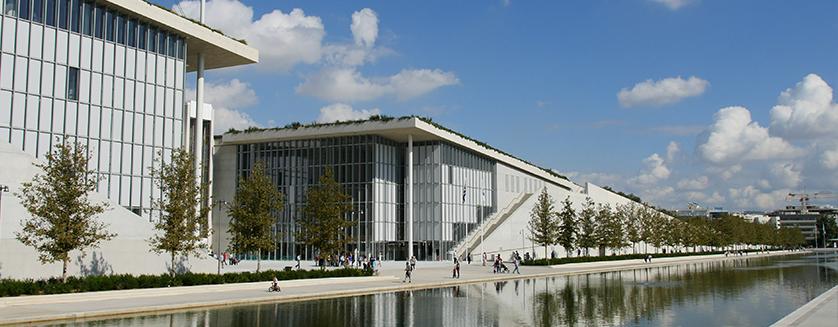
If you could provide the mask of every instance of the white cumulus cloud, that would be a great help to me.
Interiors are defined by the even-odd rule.
[[[821,163],[823,167],[831,170],[838,168],[838,149],[828,150],[824,151],[821,157]]]
[[[666,151],[667,161],[669,161],[670,162],[674,160],[675,156],[680,152],[680,147],[678,143],[674,141],[670,141],[670,142],[667,147],[667,153]]]
[[[319,61],[322,54],[322,40],[325,35],[325,29],[319,17],[306,15],[302,9],[294,9],[287,13],[277,9],[263,15],[258,19],[254,20],[253,8],[235,0],[211,0],[206,3],[205,13],[207,25],[220,30],[231,37],[244,39],[252,46],[259,50],[261,67],[273,70],[286,71],[297,64],[304,63],[311,64]],[[181,12],[186,16],[197,20],[199,15],[200,1],[182,1],[172,7],[177,12]]]
[[[789,138],[814,138],[828,136],[838,136],[838,106],[833,101],[833,90],[821,77],[815,74],[809,74],[792,88],[787,89],[779,95],[778,104],[771,111],[771,132]]]
[[[706,176],[701,176],[694,179],[683,179],[678,181],[677,185],[678,189],[685,190],[702,190],[706,189],[709,185],[709,178]]]
[[[636,84],[630,89],[624,88],[618,92],[617,96],[620,103],[623,107],[648,106],[660,106],[675,103],[685,98],[701,95],[709,85],[708,81],[693,76],[687,79],[679,77],[667,78],[658,81],[648,80]]]
[[[632,180],[635,182],[641,184],[653,184],[658,181],[666,179],[670,176],[671,172],[665,163],[664,159],[655,153],[643,160],[644,164],[646,165],[646,169],[639,175]]]
[[[374,45],[378,35],[378,18],[376,13],[371,9],[365,8],[361,10],[354,12],[352,16],[352,22],[350,28],[352,32],[355,44],[359,46],[367,47],[371,47]]]
[[[240,109],[258,104],[258,98],[255,92],[248,84],[236,79],[229,80],[231,81],[220,83],[213,83],[209,82],[205,83],[205,103],[213,105],[213,129],[216,134],[225,132],[231,128],[242,129],[253,126],[261,126],[257,122],[250,117],[247,113],[240,111]],[[195,89],[187,89],[185,92],[187,101],[195,101]]]
[[[371,116],[380,114],[380,110],[376,108],[364,110],[355,110],[349,105],[341,103],[335,103],[320,109],[320,113],[317,119],[317,122],[322,123],[326,123],[340,121],[360,120],[369,118]]]
[[[405,100],[425,94],[443,86],[459,84],[457,77],[452,73],[439,70],[419,69],[405,69],[390,77],[368,78],[364,76],[354,68],[328,68],[306,78],[303,83],[296,87],[296,93],[315,97],[334,102],[350,102],[371,100],[387,95],[394,96],[400,100]]]
[[[703,159],[714,164],[734,163],[742,161],[772,159],[792,158],[800,155],[802,151],[779,137],[770,136],[767,128],[761,126],[751,119],[750,111],[743,107],[728,107],[720,110],[714,115],[715,122],[708,129],[697,150]]]

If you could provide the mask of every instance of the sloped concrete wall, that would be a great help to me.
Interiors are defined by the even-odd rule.
[[[71,264],[68,271],[73,275],[129,274],[160,274],[168,271],[170,259],[166,254],[159,255],[151,252],[147,241],[155,232],[153,225],[148,219],[136,215],[96,192],[90,196],[95,201],[107,201],[111,208],[97,218],[109,225],[109,231],[118,235],[113,239],[102,243],[99,248],[88,249],[85,254],[78,252],[71,253]],[[20,192],[21,183],[31,180],[38,169],[34,166],[36,159],[29,154],[19,151],[7,143],[0,142],[0,184],[9,186],[11,192],[3,194],[0,215],[0,278],[46,278],[61,275],[61,263],[41,264],[38,260],[38,253],[32,248],[24,245],[15,238],[15,233],[22,231],[21,220],[30,217],[14,193]],[[201,258],[179,258],[176,266],[195,272],[216,272],[216,261],[205,256]]]
[[[505,208],[521,191],[534,194],[512,214],[493,233],[484,236],[485,247],[478,245],[476,251],[472,253],[473,260],[479,261],[483,248],[489,254],[500,253],[506,260],[514,250],[522,254],[527,252],[536,254],[538,258],[545,258],[545,251],[543,246],[534,245],[529,239],[528,223],[532,209],[538,201],[538,196],[544,187],[554,201],[554,209],[557,211],[561,209],[561,202],[569,198],[577,212],[581,211],[588,197],[596,204],[609,204],[612,208],[633,202],[626,198],[591,183],[587,183],[584,188],[574,188],[567,190],[548,183],[534,184],[530,182],[529,187],[524,187],[522,182],[520,187],[506,187],[506,175],[518,177],[522,181],[535,178],[499,163],[497,167],[498,209]],[[555,251],[557,256],[563,257],[567,255],[564,249],[558,245],[548,246],[547,253]],[[598,249],[590,249],[590,255],[598,255]],[[624,248],[622,253],[632,253],[631,247]],[[646,249],[647,247],[638,245],[638,249]],[[649,251],[654,251],[654,247],[648,246]],[[576,256],[575,250],[570,256]],[[609,249],[608,254],[612,253]]]

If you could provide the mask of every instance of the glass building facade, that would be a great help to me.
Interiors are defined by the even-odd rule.
[[[344,187],[344,192],[351,197],[351,210],[345,219],[355,222],[347,232],[354,242],[347,245],[346,252],[354,252],[357,248],[361,254],[382,256],[386,259],[400,259],[406,257],[405,195],[406,175],[405,168],[407,145],[376,135],[352,136],[254,143],[236,145],[236,180],[247,175],[255,162],[262,161],[277,187],[285,196],[285,207],[278,216],[274,230],[276,251],[263,254],[264,259],[290,259],[299,254],[305,258],[313,258],[317,251],[295,241],[295,233],[300,230],[295,221],[303,217],[307,190],[318,183],[320,177],[328,167],[333,169],[336,180]],[[443,142],[426,142],[414,144],[414,253],[420,260],[441,258],[486,217],[495,211],[495,165],[492,160]]]
[[[42,159],[55,143],[65,137],[86,144],[91,154],[90,168],[100,173],[102,178],[97,191],[135,212],[151,219],[155,214],[149,210],[155,194],[151,170],[159,153],[167,160],[174,148],[180,147],[183,141],[183,101],[186,48],[185,39],[154,24],[121,13],[104,2],[72,0],[0,0],[1,15],[0,32],[0,140]]]

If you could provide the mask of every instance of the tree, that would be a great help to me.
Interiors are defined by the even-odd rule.
[[[572,206],[569,195],[562,203],[562,208],[557,214],[559,226],[557,243],[564,247],[567,255],[569,257],[575,245],[577,230],[577,216],[575,211]]]
[[[258,252],[256,273],[260,271],[262,250],[269,250],[275,247],[274,240],[271,230],[276,221],[275,214],[282,210],[283,204],[283,196],[265,172],[265,164],[261,161],[257,161],[252,168],[250,174],[245,178],[241,178],[234,198],[227,211],[230,217],[231,249],[236,253]]]
[[[47,154],[47,163],[37,163],[36,167],[43,170],[43,174],[36,174],[31,181],[22,184],[21,192],[15,195],[21,199],[21,204],[32,216],[21,221],[22,231],[16,233],[16,238],[25,245],[34,247],[39,253],[40,262],[45,263],[62,262],[62,281],[66,282],[68,275],[68,265],[70,261],[70,252],[98,246],[100,242],[112,239],[116,234],[107,233],[107,225],[95,219],[97,215],[103,213],[108,207],[106,202],[94,203],[89,198],[89,193],[95,191],[99,179],[95,171],[88,169],[89,157],[85,146],[76,142],[71,145],[66,141],[55,145],[53,151]]]
[[[637,253],[637,245],[642,239],[642,226],[641,221],[643,206],[635,203],[621,206],[618,207],[618,214],[620,215],[625,226],[626,239],[631,243],[634,255]]]
[[[838,238],[838,225],[835,216],[824,214],[818,216],[816,223],[816,227],[817,239],[821,242],[821,246],[827,247],[826,240]]]
[[[589,248],[597,246],[596,233],[597,224],[595,218],[597,213],[596,208],[593,202],[590,198],[586,198],[585,204],[579,216],[579,223],[578,246],[585,249],[585,256],[589,255]]]
[[[547,192],[545,187],[539,196],[537,202],[531,211],[528,227],[530,234],[529,239],[536,244],[544,246],[546,259],[550,257],[548,253],[548,246],[556,243],[559,235],[558,230],[558,224],[555,217],[553,201],[551,197]]]
[[[595,214],[596,226],[594,230],[595,240],[596,240],[595,245],[599,248],[601,253],[604,254],[605,249],[610,248],[615,252],[619,249],[624,242],[624,236],[621,223],[609,204],[601,204],[597,205]]]
[[[353,222],[345,219],[346,213],[351,210],[350,203],[351,198],[343,190],[340,184],[335,181],[332,169],[328,167],[325,172],[319,179],[319,184],[309,189],[306,195],[307,199],[304,209],[304,217],[298,221],[301,228],[297,235],[299,240],[319,250],[322,257],[336,254],[345,248],[345,244],[352,241],[345,231],[353,226]]]
[[[203,196],[209,187],[207,183],[200,182],[195,178],[194,155],[182,147],[173,151],[170,163],[162,163],[162,153],[157,160],[159,167],[152,169],[152,174],[156,179],[156,183],[162,192],[162,196],[152,202],[152,207],[160,212],[160,216],[154,227],[161,233],[153,236],[148,240],[154,253],[169,253],[171,261],[170,274],[174,275],[176,271],[175,259],[177,255],[186,256],[191,254],[199,255],[199,250],[205,245],[203,241],[208,235],[208,228],[207,219],[210,208]]]
[[[601,245],[607,248],[611,248],[614,254],[627,245],[625,233],[625,227],[621,215],[620,215],[612,209],[610,205],[606,204],[600,207],[599,216],[601,235]]]
[[[649,208],[649,219],[645,229],[648,229],[648,237],[647,242],[656,248],[656,252],[660,250],[661,246],[665,243],[667,235],[667,225],[668,217],[653,209]]]

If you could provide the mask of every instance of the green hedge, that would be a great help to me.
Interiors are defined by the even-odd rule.
[[[625,255],[599,256],[576,257],[549,259],[539,259],[526,261],[522,262],[522,265],[531,265],[535,266],[556,265],[574,263],[596,262],[603,261],[611,261],[635,259],[643,259],[648,254],[629,254]],[[706,252],[701,252],[665,253],[651,254],[653,258],[681,257],[685,256],[704,255],[723,254],[725,251],[710,251]],[[761,250],[745,250],[742,252],[757,252]]]
[[[278,271],[270,270],[257,273],[248,272],[217,274],[195,273],[184,273],[172,277],[168,275],[141,275],[137,276],[128,274],[78,277],[69,277],[66,283],[62,283],[60,278],[52,278],[44,280],[24,280],[0,279],[0,297],[16,296],[73,293],[100,291],[185,286],[272,281],[274,275],[281,281],[287,280],[338,277],[372,276],[372,271],[356,269],[337,269],[335,270],[308,270]]]

